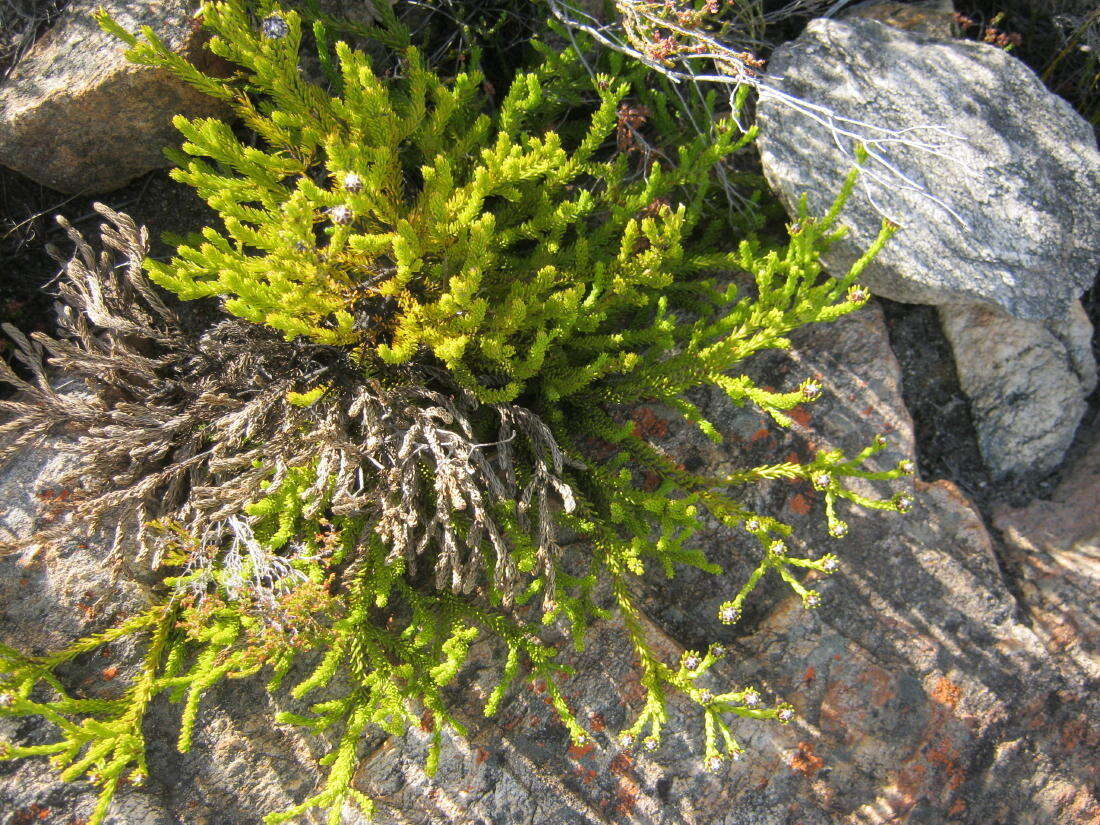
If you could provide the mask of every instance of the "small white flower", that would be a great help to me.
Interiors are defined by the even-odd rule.
[[[745,755],[743,750],[735,750],[729,754],[730,760],[734,762],[739,762],[744,761]]]
[[[902,459],[897,466],[900,471],[907,474],[913,474],[915,467],[913,462],[909,459]]]
[[[744,529],[751,533],[757,533],[763,529],[760,521],[754,517],[749,519],[744,522]]]
[[[830,474],[823,472],[814,474],[811,478],[811,481],[814,487],[818,489],[825,489],[829,486],[831,479]]]
[[[656,750],[659,744],[657,737],[649,736],[643,740],[642,745],[643,749],[648,752],[652,752]]]
[[[362,189],[362,181],[359,175],[353,172],[348,172],[343,177],[342,183],[345,190],[353,194],[360,192]]]
[[[711,755],[705,759],[704,766],[708,772],[715,773],[721,769],[723,765],[723,761],[721,757],[717,755]]]
[[[812,379],[805,382],[801,388],[801,393],[804,398],[809,401],[816,400],[822,394],[822,387],[820,383]]]
[[[848,292],[847,295],[849,301],[855,303],[864,303],[870,299],[870,292],[864,287],[856,285],[851,287]]]
[[[289,34],[289,26],[283,17],[279,15],[272,15],[263,19],[261,23],[261,32],[263,36],[269,39],[281,39]]]
[[[790,723],[795,717],[795,713],[794,708],[788,705],[783,705],[778,708],[776,717],[781,723],[786,724]]]
[[[763,701],[759,692],[752,688],[750,688],[743,693],[743,701],[746,706],[752,708],[756,708],[761,706]]]
[[[845,536],[848,532],[848,526],[845,522],[839,521],[834,521],[829,527],[829,533],[832,537],[839,538]]]
[[[741,615],[740,608],[731,603],[725,603],[719,608],[718,617],[720,621],[726,624],[733,624],[738,621]]]
[[[628,750],[633,748],[635,744],[635,736],[628,731],[624,731],[618,735],[618,743],[621,749]]]
[[[15,701],[15,697],[9,693],[0,693],[0,708],[8,708],[12,707]]]
[[[710,646],[710,651],[712,655],[716,658],[720,658],[724,656],[727,651],[724,645],[720,643],[715,643]]]
[[[701,657],[694,651],[685,651],[682,656],[681,663],[684,668],[690,671],[696,670],[701,665]]]
[[[840,567],[838,557],[830,555],[823,558],[822,561],[821,568],[823,572],[831,574],[836,572]]]
[[[907,494],[902,493],[895,497],[894,501],[898,511],[902,513],[907,513],[912,509],[913,503],[912,497]]]
[[[776,539],[768,546],[768,551],[776,555],[783,555],[787,552],[787,547],[783,541]]]
[[[822,601],[820,594],[815,591],[808,591],[803,599],[805,607],[811,609],[819,607]]]
[[[344,225],[351,223],[353,216],[352,210],[346,205],[340,204],[327,210],[330,218],[335,224]]]

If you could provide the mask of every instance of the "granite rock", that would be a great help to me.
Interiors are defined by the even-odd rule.
[[[1087,406],[1085,399],[1097,385],[1097,366],[1091,349],[1092,325],[1078,301],[1064,318],[1042,322],[1023,321],[981,305],[947,305],[939,307],[941,325],[952,348],[961,388],[968,397],[982,455],[994,477],[1018,477],[1049,472],[1059,465],[1070,445]]]
[[[49,188],[68,193],[108,192],[151,170],[169,165],[163,149],[181,143],[171,120],[174,115],[200,116],[223,115],[225,108],[162,70],[130,64],[125,57],[126,44],[100,29],[91,12],[101,6],[129,32],[147,24],[177,52],[206,70],[220,71],[216,59],[202,48],[205,34],[195,23],[198,0],[151,0],[139,4],[125,0],[72,0],[55,24],[27,52],[0,86],[0,163]]]
[[[824,258],[832,274],[842,275],[875,238],[885,214],[903,228],[866,269],[862,281],[876,293],[895,300],[917,303],[985,303],[1027,321],[1064,317],[1071,303],[1093,282],[1100,260],[1100,160],[1092,127],[1065,101],[1047,90],[1031,69],[999,48],[982,43],[943,40],[890,27],[873,19],[813,20],[799,38],[778,48],[769,62],[764,85],[871,126],[842,123],[842,128],[872,138],[875,127],[902,129],[933,125],[942,132],[909,132],[907,136],[941,144],[942,152],[921,151],[889,143],[876,146],[918,185],[948,205],[958,219],[928,198],[904,189],[896,177],[884,186],[871,178],[887,178],[884,167],[870,158],[863,180],[840,218],[852,231]],[[855,140],[839,135],[839,147],[828,129],[765,91],[759,103],[760,149],[765,173],[792,213],[804,192],[812,214],[824,213],[853,164]]]

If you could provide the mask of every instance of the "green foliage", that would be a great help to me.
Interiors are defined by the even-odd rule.
[[[812,379],[787,392],[764,388],[733,370],[754,352],[789,346],[788,332],[808,323],[832,321],[864,304],[869,296],[854,279],[893,232],[890,226],[845,277],[822,274],[820,255],[842,232],[836,218],[856,179],[852,174],[830,212],[817,220],[803,212],[785,245],[769,244],[732,222],[715,170],[752,139],[726,118],[704,139],[635,68],[618,61],[590,79],[573,53],[542,52],[538,67],[518,74],[497,107],[474,72],[443,79],[409,46],[396,79],[377,76],[365,55],[340,42],[322,60],[328,83],[309,81],[299,70],[302,18],[264,2],[253,16],[239,0],[204,5],[213,50],[240,68],[230,79],[206,76],[174,54],[148,30],[134,37],[103,16],[101,23],[129,43],[131,60],[165,68],[230,105],[260,140],[243,142],[222,120],[177,118],[185,140],[174,177],[195,187],[223,219],[167,262],[146,260],[149,279],[184,299],[219,296],[233,316],[351,356],[355,379],[295,381],[284,402],[315,453],[295,447],[230,517],[186,527],[170,516],[158,520],[166,578],[147,613],[48,658],[0,649],[1,714],[44,716],[62,732],[55,745],[9,748],[7,757],[53,755],[69,779],[89,775],[103,788],[91,825],[100,824],[120,780],[145,774],[140,722],[150,701],[160,693],[183,704],[178,748],[190,748],[204,693],[220,682],[264,673],[277,691],[298,661],[309,673],[288,690],[305,708],[276,721],[338,736],[323,786],[292,809],[265,818],[278,824],[319,808],[336,824],[345,805],[372,808],[351,782],[365,732],[375,727],[395,737],[420,724],[432,733],[427,769],[434,772],[445,728],[463,734],[444,697],[479,639],[498,647],[505,661],[484,713],[495,714],[517,678],[541,681],[574,744],[589,738],[562,695],[563,666],[539,634],[543,626],[560,621],[580,648],[593,621],[610,615],[596,605],[599,593],[610,597],[637,654],[646,700],[619,744],[657,747],[673,691],[694,700],[703,716],[703,760],[710,770],[743,753],[729,725],[731,717],[790,720],[792,709],[745,685],[714,694],[696,683],[723,653],[718,646],[665,664],[649,644],[630,582],[654,566],[672,576],[679,564],[720,571],[691,541],[705,514],[751,538],[762,554],[758,568],[718,612],[730,624],[761,577],[773,572],[812,608],[821,601],[800,574],[834,572],[837,557],[797,558],[783,541],[792,528],[741,503],[738,488],[766,479],[804,479],[823,491],[830,533],[844,535],[837,502],[904,512],[909,498],[872,499],[850,490],[846,479],[891,480],[911,471],[863,469],[886,444],[879,438],[854,457],[825,451],[809,462],[750,467],[719,478],[688,472],[622,417],[623,409],[642,402],[664,404],[717,442],[722,434],[687,397],[692,390],[717,386],[734,405],[752,404],[786,427],[792,407],[816,400],[823,388]],[[53,669],[104,642],[137,632],[149,637],[145,663],[126,698],[108,702],[73,699]],[[583,539],[586,550],[568,559],[555,538],[558,529]],[[332,434],[334,424],[358,418],[365,424]],[[331,39],[317,21],[314,42]],[[390,41],[406,36],[391,19]]]

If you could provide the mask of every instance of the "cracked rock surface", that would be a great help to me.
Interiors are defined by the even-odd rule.
[[[980,516],[953,484],[916,482],[916,505],[909,515],[843,510],[851,531],[845,540],[826,536],[818,493],[810,487],[773,482],[749,494],[751,503],[795,526],[794,552],[839,554],[841,572],[812,584],[823,594],[823,607],[808,612],[788,589],[766,580],[735,627],[718,624],[715,608],[740,585],[757,552],[746,535],[710,524],[702,536],[709,557],[727,569],[719,578],[685,571],[671,582],[658,573],[636,583],[651,634],[669,663],[687,649],[720,640],[731,650],[713,674],[713,686],[755,684],[770,702],[780,697],[795,704],[799,717],[789,726],[740,719],[734,727],[749,756],[710,774],[699,766],[700,717],[675,699],[664,741],[656,754],[620,751],[614,737],[642,696],[629,647],[614,620],[594,625],[585,652],[575,654],[562,638],[562,657],[578,670],[564,691],[594,736],[594,744],[572,749],[539,687],[515,689],[494,720],[481,717],[481,701],[495,675],[493,650],[478,646],[455,689],[454,702],[471,727],[469,742],[447,737],[439,774],[430,780],[422,770],[427,734],[415,729],[399,740],[364,740],[356,786],[380,802],[376,822],[388,825],[579,825],[583,823],[670,825],[806,825],[889,823],[1012,825],[1093,825],[1100,813],[1094,792],[1098,730],[1094,625],[1066,619],[1053,634],[1038,617],[1092,615],[1089,587],[1047,586],[1043,568],[1002,565]],[[780,430],[750,410],[732,408],[711,395],[697,399],[727,439],[718,447],[682,426],[668,410],[646,406],[624,413],[689,467],[714,469],[780,461],[831,446],[857,451],[876,431],[886,434],[892,446],[875,458],[883,468],[914,455],[913,435],[880,310],[873,305],[841,321],[796,332],[793,352],[758,358],[749,371],[777,389],[789,389],[811,374],[824,382],[824,398],[796,412],[792,430]],[[119,798],[113,825],[248,825],[306,795],[318,783],[318,745],[270,723],[271,712],[287,700],[267,697],[257,681],[225,684],[204,700],[192,753],[174,753],[174,723],[179,708],[161,701],[148,725],[151,779],[144,790],[127,789]],[[144,596],[92,547],[57,548],[31,560],[0,558],[0,640],[40,651],[105,626]],[[79,822],[94,801],[88,785],[59,783],[43,762],[0,763],[0,825],[18,825],[48,808],[51,822]],[[49,487],[50,464],[60,459],[45,448],[8,467],[0,477],[7,530],[26,531],[35,519],[57,518],[58,493]],[[81,659],[67,678],[103,696],[119,689],[134,652],[121,648]],[[2,735],[24,741],[49,741],[49,726],[4,721]],[[102,678],[108,664],[122,665],[117,679]],[[1067,560],[1059,575],[1072,580],[1076,564]],[[1054,514],[1045,528],[1058,534],[1061,520]],[[1079,492],[1059,506],[1082,507]]]

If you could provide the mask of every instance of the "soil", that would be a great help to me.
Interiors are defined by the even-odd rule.
[[[164,233],[185,234],[196,231],[215,219],[214,213],[197,197],[192,189],[169,178],[166,170],[158,170],[145,175],[123,188],[107,194],[71,196],[50,190],[0,165],[0,322],[12,324],[24,332],[52,331],[55,294],[53,287],[60,265],[48,254],[47,245],[54,244],[66,257],[72,247],[64,232],[54,219],[57,214],[65,215],[72,225],[92,240],[102,219],[91,207],[97,200],[116,210],[129,214],[149,229],[153,256],[164,259],[173,249],[162,237]],[[11,349],[7,336],[0,336],[0,352],[7,356]]]

